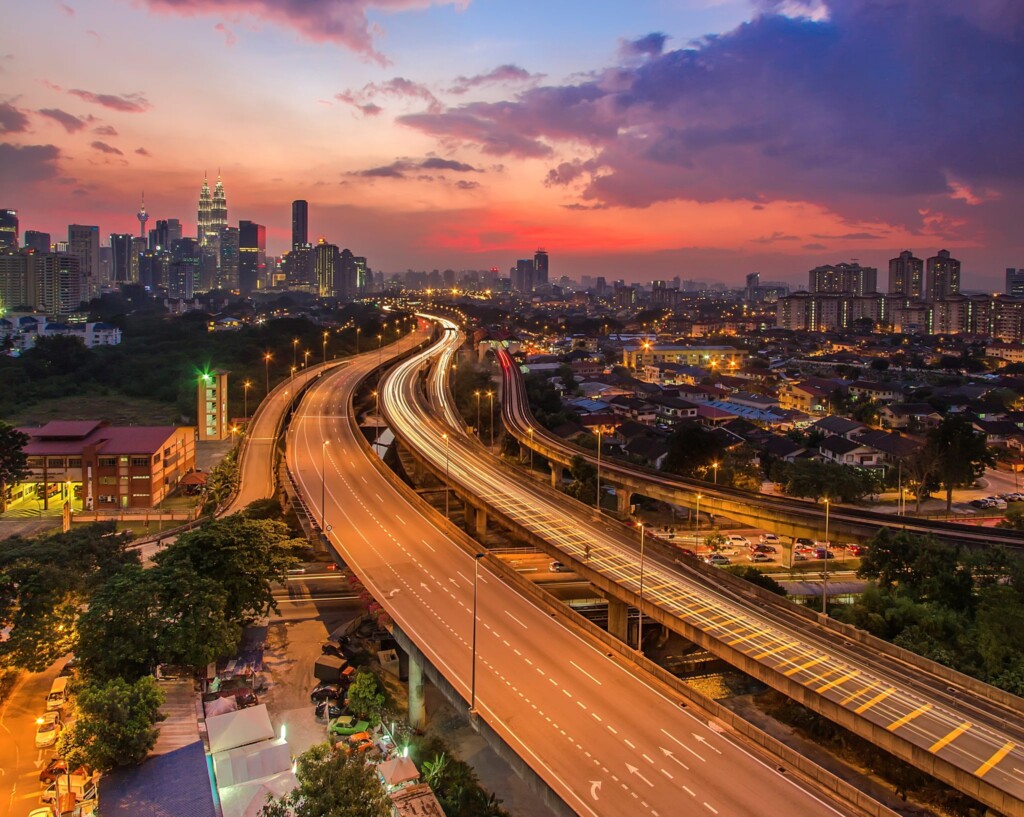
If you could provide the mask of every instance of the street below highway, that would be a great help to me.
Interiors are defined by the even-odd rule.
[[[422,503],[398,492],[370,460],[350,425],[347,401],[366,368],[355,365],[328,375],[312,387],[292,421],[288,436],[288,463],[308,505],[331,526],[330,541],[399,626],[467,701],[472,697],[474,586],[478,587],[476,704],[478,712],[576,813],[596,816],[705,814],[744,817],[760,814],[832,815],[842,813],[736,743],[718,727],[691,714],[684,703],[639,675],[633,666],[611,656],[595,642],[553,621],[548,613],[505,584],[484,560],[478,561],[425,518]]]

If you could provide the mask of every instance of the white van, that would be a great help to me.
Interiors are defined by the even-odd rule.
[[[47,698],[47,711],[62,709],[67,702],[68,698],[68,693],[67,688],[69,677],[59,677],[54,680]]]

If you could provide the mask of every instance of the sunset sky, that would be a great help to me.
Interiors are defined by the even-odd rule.
[[[1024,7],[1018,0],[499,0],[12,0],[0,38],[0,206],[17,208],[25,228],[65,237],[68,222],[99,224],[101,234],[138,231],[136,212],[143,189],[151,219],[178,217],[192,233],[203,172],[224,177],[231,223],[247,218],[267,224],[270,252],[288,249],[291,199],[309,200],[311,232],[366,256],[376,270],[507,267],[542,246],[551,254],[551,277],[593,275],[637,281],[675,277],[738,283],[746,272],[799,283],[812,265],[855,259],[884,268],[889,257],[907,247],[923,258],[944,247],[963,260],[965,290],[1001,290],[1004,267],[1024,267]]]

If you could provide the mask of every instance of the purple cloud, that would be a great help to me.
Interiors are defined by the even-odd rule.
[[[882,236],[866,232],[854,232],[842,234],[812,234],[812,238],[824,240],[877,240],[882,238]]]
[[[354,106],[366,115],[374,116],[384,110],[372,100],[381,97],[388,97],[411,100],[419,100],[427,103],[427,111],[438,114],[444,107],[427,86],[402,77],[396,77],[382,83],[370,83],[357,90],[351,89],[335,94],[335,100]]]
[[[135,149],[134,153],[141,156],[146,157],[150,157],[153,155],[144,147],[140,147]]]
[[[950,177],[973,189],[993,190],[992,202],[1009,188],[1024,199],[1024,106],[1013,104],[1024,85],[1024,4],[992,0],[967,7],[955,0],[907,0],[897,3],[868,0],[833,0],[823,15],[821,3],[765,0],[762,14],[728,32],[679,50],[665,51],[662,37],[650,36],[629,43],[619,64],[564,85],[529,88],[508,101],[461,104],[444,110],[398,117],[401,123],[437,138],[443,146],[472,146],[489,155],[554,158],[547,183],[575,188],[584,201],[642,208],[661,201],[807,201],[821,204],[850,220],[886,221],[917,229],[929,226],[918,210],[930,208],[931,229],[939,211],[962,213],[968,205],[951,195]],[[590,157],[565,162],[563,147],[578,156],[580,145],[592,149]],[[973,209],[980,212],[995,206],[984,201]]]
[[[429,181],[434,180],[433,176],[416,173],[422,170],[439,170],[463,173],[474,172],[482,172],[477,168],[463,162],[435,157],[430,157],[423,160],[399,159],[388,165],[380,166],[352,172],[347,175],[369,178],[386,178],[401,179],[412,178]]]
[[[27,115],[22,111],[8,103],[0,103],[0,133],[20,133],[26,131],[29,125],[29,120]]]
[[[113,126],[105,125],[94,128],[93,133],[103,136],[114,137],[119,136],[118,131]]]
[[[663,52],[668,36],[658,31],[633,40],[620,40],[619,55],[623,60],[640,59],[660,56]]]
[[[793,235],[785,234],[779,231],[776,231],[769,235],[756,238],[749,240],[753,243],[762,244],[769,244],[782,241],[799,241],[801,237]]]
[[[60,157],[60,150],[55,145],[15,145],[7,143],[0,143],[0,175],[7,184],[29,184],[54,178],[57,174],[56,162]]]
[[[368,20],[367,11],[371,8],[376,12],[393,13],[431,5],[455,4],[455,0],[338,0],[142,0],[154,12],[174,14],[187,17],[206,16],[237,18],[247,16],[263,22],[290,28],[304,39],[315,42],[337,44],[384,65],[389,61],[374,48],[373,39],[378,28]]]
[[[460,76],[456,78],[448,92],[454,94],[462,94],[474,88],[486,85],[504,83],[515,83],[536,82],[543,78],[544,74],[532,74],[520,67],[513,64],[506,64],[497,67],[488,72],[472,76]]]
[[[89,102],[117,111],[131,113],[143,113],[153,106],[140,94],[126,94],[122,95],[98,94],[80,89],[70,89],[68,93]]]
[[[101,141],[98,140],[91,143],[91,147],[96,150],[105,154],[123,156],[123,152],[119,149]]]
[[[40,109],[37,113],[58,123],[69,133],[76,133],[86,127],[88,123],[82,119],[60,109]]]

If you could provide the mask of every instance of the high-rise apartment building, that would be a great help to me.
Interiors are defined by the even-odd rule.
[[[546,285],[549,281],[549,260],[548,253],[543,249],[539,249],[535,252],[534,261],[534,287]]]
[[[62,254],[45,254],[31,257],[34,264],[34,283],[30,282],[35,291],[34,300],[35,308],[50,315],[67,315],[79,309],[81,303],[87,296],[82,287],[85,277],[81,273],[79,257]]]
[[[1016,269],[1012,268],[1006,268],[1005,287],[1005,294],[1010,296],[1019,297],[1024,297],[1024,268]]]
[[[335,297],[337,293],[340,261],[339,254],[339,249],[336,245],[328,243],[322,237],[314,248],[314,267],[316,279],[316,293],[321,297]]]
[[[129,283],[132,279],[131,273],[132,265],[131,261],[133,237],[131,234],[110,234],[110,243],[112,258],[111,281],[114,285]]]
[[[904,250],[895,258],[889,260],[889,275],[888,290],[889,294],[900,295],[916,300],[921,300],[924,296],[924,262],[919,258],[915,257],[910,250]]]
[[[926,294],[929,301],[948,298],[952,295],[957,295],[960,291],[960,284],[961,266],[960,261],[951,257],[949,251],[942,249],[934,256],[927,259],[926,266]]]
[[[30,305],[29,278],[29,267],[33,262],[32,253],[27,251],[18,251],[12,247],[0,248],[0,307],[5,311],[24,305]]]
[[[19,236],[19,222],[16,209],[0,209],[0,247],[17,247]]]
[[[201,272],[202,256],[202,248],[197,239],[183,238],[174,242],[171,251],[172,255],[169,267],[168,282],[168,293],[170,297],[187,300],[191,300],[199,289]]]
[[[83,279],[80,288],[82,297],[88,299],[98,294],[105,282],[102,277],[100,259],[99,226],[85,225],[68,225],[68,247],[67,254],[78,259],[78,270]]]
[[[227,226],[221,229],[219,251],[220,255],[218,288],[233,291],[238,288],[239,262],[239,228]]]
[[[304,200],[296,200],[292,202],[292,241],[291,248],[295,249],[309,246],[308,235],[308,202]]]
[[[857,263],[841,263],[834,265],[823,265],[809,271],[809,291],[813,294],[844,294],[865,295],[877,291],[877,267],[863,267]]]
[[[239,291],[243,296],[267,286],[264,277],[266,270],[266,226],[247,220],[239,222]]]
[[[51,252],[51,237],[49,233],[32,230],[26,230],[24,234],[24,247],[39,253],[47,253]]]
[[[522,293],[532,293],[534,286],[534,263],[533,259],[519,259],[511,270],[512,280],[512,289]]]

